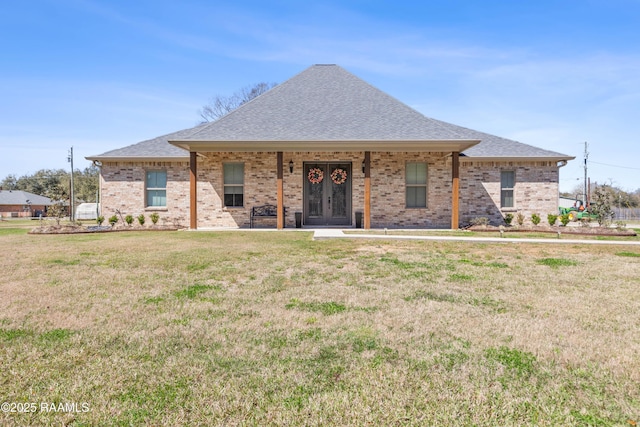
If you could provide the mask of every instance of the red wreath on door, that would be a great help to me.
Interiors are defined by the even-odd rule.
[[[346,182],[347,178],[347,172],[340,168],[336,168],[331,174],[331,178],[333,182],[337,185],[340,185]]]
[[[322,169],[318,168],[311,168],[309,171],[308,176],[308,180],[313,184],[318,184],[322,182],[324,177],[324,173]]]

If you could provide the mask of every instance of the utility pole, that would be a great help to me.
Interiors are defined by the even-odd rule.
[[[588,179],[588,169],[587,162],[589,154],[588,149],[588,141],[583,144],[585,145],[584,152],[584,199],[585,207],[589,207]]]
[[[71,147],[69,151],[68,158],[68,163],[69,161],[71,166],[70,185],[70,219],[72,222],[75,220],[74,203],[74,178],[73,155],[73,147]]]

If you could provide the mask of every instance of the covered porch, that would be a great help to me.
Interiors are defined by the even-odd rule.
[[[333,212],[344,212],[345,217],[334,224],[338,226],[354,227],[353,217],[356,212],[361,213],[363,229],[371,229],[375,215],[384,209],[387,216],[399,202],[390,200],[388,194],[395,196],[404,190],[404,177],[398,177],[407,158],[423,159],[438,163],[437,170],[430,171],[430,181],[438,179],[437,186],[441,193],[445,187],[446,195],[438,197],[441,201],[446,196],[446,210],[450,212],[448,220],[452,230],[459,227],[459,190],[460,186],[459,153],[480,142],[476,140],[449,140],[445,141],[363,141],[333,142],[257,141],[249,142],[171,141],[175,145],[190,151],[189,172],[189,224],[191,229],[198,229],[202,205],[199,198],[198,158],[214,153],[242,154],[244,159],[259,159],[261,164],[274,164],[275,180],[270,180],[261,187],[252,182],[254,174],[247,173],[245,187],[272,195],[269,203],[276,205],[276,229],[285,228],[285,207],[287,217],[291,218],[295,211],[304,214],[303,226],[333,225],[331,221],[321,224],[316,206],[334,206]],[[337,189],[345,188],[345,206],[337,210],[338,198],[330,199]],[[393,170],[383,160],[398,158],[398,166]],[[321,170],[324,176],[312,178],[315,169]],[[412,215],[420,215],[420,209],[410,211]],[[324,192],[315,190],[324,186],[329,189]],[[392,189],[381,190],[386,185]],[[446,164],[446,170],[441,166]]]

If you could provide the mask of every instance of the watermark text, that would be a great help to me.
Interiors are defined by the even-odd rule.
[[[4,413],[37,413],[85,413],[91,410],[89,403],[85,402],[6,402],[0,403],[0,411]]]

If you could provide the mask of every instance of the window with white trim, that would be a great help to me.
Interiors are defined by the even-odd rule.
[[[242,207],[244,204],[244,163],[223,163],[224,175],[224,205],[228,207]]]
[[[411,162],[406,163],[405,180],[406,204],[406,208],[425,208],[427,205],[427,163],[423,162]]]
[[[515,171],[501,171],[501,208],[511,208],[515,207],[514,203]]]
[[[146,171],[146,207],[166,207],[166,197],[167,175],[167,171]]]

